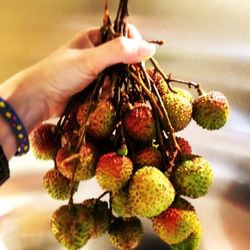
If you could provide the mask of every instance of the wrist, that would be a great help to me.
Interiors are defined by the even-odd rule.
[[[26,70],[19,73],[13,77],[8,80],[0,86],[0,93],[1,97],[9,103],[15,111],[22,121],[28,133],[30,133],[36,125],[42,122],[46,117],[44,110],[46,110],[45,106],[46,106],[44,99],[42,97],[41,92],[39,89],[39,85],[36,78],[34,73],[32,72],[32,68]]]

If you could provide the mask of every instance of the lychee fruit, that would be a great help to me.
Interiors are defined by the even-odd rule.
[[[156,234],[164,241],[169,244],[174,244],[179,243],[186,239],[197,227],[198,219],[195,213],[191,206],[186,206],[179,203],[186,203],[188,202],[182,199],[178,203],[174,203],[166,210],[157,216],[152,218],[153,228]]]
[[[71,181],[67,178],[62,175],[57,169],[50,169],[46,174],[43,179],[44,186],[46,190],[52,198],[60,200],[64,200],[69,198],[70,196]],[[74,190],[77,191],[78,185],[79,184],[78,182],[74,182],[73,185]]]
[[[158,169],[154,167],[149,166],[145,166],[137,171],[133,177],[130,185],[129,192],[129,200],[133,213],[145,217],[151,217],[159,215],[160,213],[164,211],[170,206],[174,199],[175,195],[175,191],[171,183],[165,175]]]
[[[103,99],[98,102],[98,103],[95,109],[91,115],[90,116],[90,120],[89,124],[87,128],[87,134],[91,135],[93,138],[98,139],[102,139],[108,136],[113,132],[115,125],[115,110],[113,106],[108,100],[103,100]],[[90,102],[85,102],[79,107],[77,115],[77,120],[80,126],[82,126],[86,123],[87,113],[89,108]]]
[[[188,141],[185,139],[181,137],[177,137],[175,138],[178,145],[180,149],[182,155],[187,155],[188,153],[188,155],[192,154],[192,149]],[[167,149],[169,151],[171,151],[170,143],[168,139],[166,143]]]
[[[160,151],[156,148],[151,146],[149,147],[147,147],[141,150],[135,154],[135,162],[139,168],[146,166],[152,166],[160,169],[161,168],[162,160],[162,155]]]
[[[135,248],[140,244],[143,234],[143,227],[141,221],[136,217],[134,217],[126,219],[119,217],[120,218],[115,218],[111,225],[108,237],[114,247],[120,250],[130,250]]]
[[[201,242],[202,232],[201,224],[200,223],[198,219],[197,221],[195,230],[186,238],[186,239],[181,242],[176,244],[172,244],[171,247],[174,250],[198,250]]]
[[[225,96],[221,93],[216,91],[212,91],[212,92],[202,94],[198,98],[194,100],[193,105],[193,118],[199,126],[200,126],[205,129],[212,130],[220,129],[220,128],[224,126],[228,119],[230,110],[228,101],[227,100]]]
[[[133,216],[132,210],[129,201],[129,194],[128,189],[129,188],[125,187],[113,193],[112,194],[111,199],[111,203],[113,211],[119,216],[125,218],[129,218]]]
[[[47,123],[45,123],[37,126],[31,133],[29,137],[30,142],[32,150],[36,158],[44,160],[47,160],[54,159],[58,151],[60,146],[59,137],[57,139],[56,134],[56,125]]]
[[[205,195],[208,191],[213,181],[214,176],[210,165],[207,160],[200,156],[194,155],[187,155],[183,157],[182,162],[176,168],[173,172],[173,183],[179,193],[192,198],[197,198]]]
[[[73,205],[66,205],[62,206],[56,210],[53,214],[51,218],[51,228],[52,232],[59,243],[60,243],[68,249],[76,250],[80,248],[86,244],[90,237],[90,234],[93,227],[93,220],[92,213],[87,208],[80,204],[75,204]]]
[[[175,132],[177,132],[183,130],[190,123],[192,116],[192,97],[189,92],[185,91],[184,89],[178,88],[173,88],[173,90],[177,93],[171,92],[173,91],[168,90],[164,93],[162,93],[162,99],[165,107],[168,113],[171,124]]]
[[[120,156],[116,153],[115,152],[111,152],[103,155],[99,158],[96,169],[96,177],[97,181],[101,187],[105,190],[112,191],[116,191],[123,187],[128,181],[130,178],[132,174],[133,168],[133,164],[131,160],[127,157],[125,156]]]
[[[155,123],[152,111],[150,107],[147,104],[143,103],[138,103],[133,106],[133,108],[125,113],[123,121],[124,128],[128,135],[135,140],[144,141],[144,142],[152,140],[152,139],[155,135],[156,130]]]
[[[81,146],[81,147],[79,151],[79,156],[78,158],[71,161],[67,162],[67,158],[71,157],[73,154],[69,149],[65,148],[61,148],[58,153],[56,159],[56,161],[58,169],[61,173],[63,175],[69,179],[72,179],[75,167],[76,169],[74,176],[74,180],[76,181],[80,181],[89,179],[93,177],[95,173],[95,169],[97,160],[97,157],[96,150],[93,145],[88,142]]]
[[[108,231],[110,223],[109,224],[110,218],[108,207],[108,203],[107,202],[95,199],[87,199],[89,200],[85,200],[82,204],[90,210],[93,216],[94,222],[93,228],[92,229],[90,235],[91,238],[97,238],[99,237]]]

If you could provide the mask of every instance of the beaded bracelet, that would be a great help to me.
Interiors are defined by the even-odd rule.
[[[18,149],[15,155],[18,156],[20,156],[28,152],[29,150],[29,140],[28,135],[24,126],[23,123],[14,110],[5,100],[0,97],[0,114],[4,115],[3,116],[8,122],[11,126],[12,129],[16,135],[18,144]]]
[[[9,178],[10,174],[9,166],[8,161],[5,155],[1,145],[0,146],[0,186]]]

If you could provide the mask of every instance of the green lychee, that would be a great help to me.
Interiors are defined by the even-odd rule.
[[[102,139],[108,136],[113,132],[115,125],[115,110],[113,106],[108,100],[103,100],[103,99],[98,102],[98,103],[94,111],[91,115],[89,124],[87,128],[87,133],[96,139]],[[89,102],[85,102],[79,107],[77,115],[77,120],[80,126],[83,126],[86,122],[87,114],[89,107],[90,103]]]
[[[130,185],[129,192],[129,200],[133,213],[145,217],[151,217],[159,215],[160,213],[164,211],[170,206],[174,199],[175,195],[175,191],[171,183],[165,175],[158,169],[154,167],[146,166],[137,171],[133,177]]]
[[[151,109],[147,104],[143,103],[138,103],[134,105],[132,109],[126,112],[123,121],[124,128],[128,135],[135,140],[144,141],[144,142],[152,140],[152,139],[155,135],[156,130],[155,126],[155,122],[153,116],[152,110]]]
[[[115,218],[111,225],[109,233],[109,239],[114,247],[120,250],[128,250],[136,248],[140,243],[143,235],[143,227],[141,222],[138,218],[134,217],[126,219],[119,217],[120,218]]]
[[[168,90],[161,95],[165,107],[168,113],[171,124],[172,125],[175,132],[177,132],[183,130],[190,123],[192,116],[192,97],[186,90],[179,88],[173,88],[173,90],[177,93],[171,92],[173,91]]]
[[[67,162],[67,158],[71,157],[73,154],[69,149],[65,148],[61,148],[58,153],[56,159],[57,164],[58,168],[61,173],[62,174],[69,179],[71,179],[73,175],[74,169],[76,167],[74,178],[75,181],[87,180],[93,177],[95,173],[95,169],[97,160],[97,157],[96,150],[92,144],[88,143],[82,145],[79,151],[79,157],[71,161]]]
[[[110,218],[108,207],[108,203],[107,202],[95,199],[87,199],[89,200],[85,200],[82,204],[90,210],[93,216],[94,222],[93,228],[92,229],[90,235],[91,238],[95,238],[99,237],[108,231],[110,223],[109,224]]]
[[[177,203],[174,202],[169,208],[157,216],[152,218],[153,228],[156,234],[164,241],[169,244],[174,244],[179,243],[189,237],[192,232],[196,230],[197,226],[199,223],[196,215],[194,210],[193,210],[192,206],[188,206],[185,204],[183,205],[179,203],[188,203],[183,199]]]
[[[96,168],[96,177],[97,181],[102,188],[109,191],[116,191],[123,187],[128,181],[130,178],[132,174],[133,168],[133,164],[131,160],[127,157],[125,156],[120,156],[116,154],[118,153],[113,152],[102,155],[99,159]]]
[[[224,126],[228,119],[230,110],[228,101],[227,100],[225,96],[221,93],[216,91],[211,92],[200,95],[197,99],[194,100],[193,105],[193,118],[199,126],[200,126],[205,129],[212,130],[220,129],[220,128]]]
[[[144,149],[140,151],[135,154],[135,163],[136,163],[138,167],[151,166],[158,168],[161,168],[162,160],[162,155],[160,151],[154,147],[150,146],[152,147],[147,147]]]
[[[174,250],[198,250],[200,245],[202,233],[202,230],[201,225],[199,221],[197,221],[196,228],[185,240],[181,242],[176,244],[172,244],[171,247]]]
[[[56,125],[47,123],[45,123],[37,126],[31,133],[29,137],[30,142],[32,150],[36,158],[44,160],[47,160],[54,159],[59,149],[60,145],[59,140],[59,136],[57,139],[56,134]]]
[[[68,199],[70,196],[71,181],[67,178],[62,175],[57,169],[50,169],[46,174],[43,179],[44,186],[46,190],[52,198],[62,200]],[[74,182],[73,185],[74,190],[77,191],[78,185],[79,184],[78,182]]]
[[[179,193],[192,198],[197,198],[205,195],[208,191],[213,181],[214,176],[210,165],[207,160],[200,156],[194,155],[185,155],[183,159],[179,166],[177,166],[173,173],[173,182],[176,189]]]
[[[117,215],[124,218],[129,218],[133,216],[133,215],[130,203],[129,202],[129,192],[127,187],[125,187],[113,193],[112,192],[111,201],[112,208]]]
[[[80,204],[76,204],[71,206],[67,205],[62,206],[54,212],[51,218],[51,230],[58,242],[68,249],[73,250],[79,249],[86,244],[90,237],[90,234],[93,227],[93,220],[92,213],[87,208]]]

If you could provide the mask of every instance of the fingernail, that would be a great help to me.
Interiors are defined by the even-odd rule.
[[[142,57],[143,60],[147,59],[151,57],[155,54],[156,48],[155,44],[149,43],[143,40],[142,40],[139,47],[138,53],[140,57]]]

